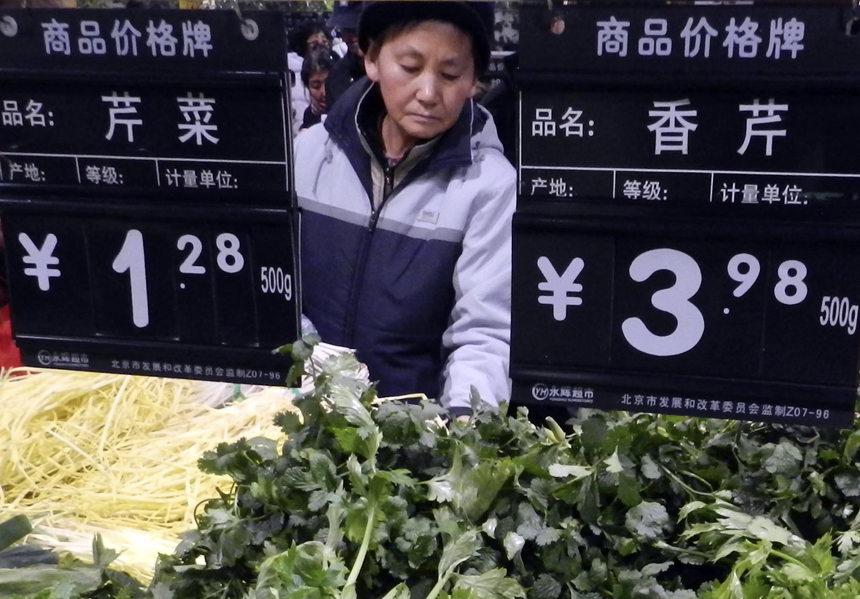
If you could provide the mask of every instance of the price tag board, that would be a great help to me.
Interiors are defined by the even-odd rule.
[[[0,10],[0,199],[15,340],[27,365],[256,384],[283,384],[287,360],[271,351],[298,338],[300,313],[295,203],[292,186],[283,14],[265,12],[96,10]]]
[[[860,39],[845,35],[854,18],[840,7],[636,6],[620,3],[611,7],[565,7],[555,14],[534,6],[522,10],[520,196],[515,218],[511,373],[517,401],[825,426],[849,426],[854,417],[859,361],[860,257],[860,122],[854,120]]]
[[[228,201],[252,204],[267,192],[289,193],[284,138],[271,134],[284,126],[283,104],[278,90],[215,88],[210,84],[177,85],[155,82],[137,85],[93,84],[86,86],[63,84],[47,84],[36,87],[9,87],[2,95],[3,140],[4,150],[0,166],[0,177],[6,190],[36,188],[117,198],[136,198],[143,194],[157,197],[168,194],[186,201],[206,202],[218,197]]]

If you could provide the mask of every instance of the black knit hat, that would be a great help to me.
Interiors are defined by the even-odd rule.
[[[361,13],[366,2],[355,0],[337,0],[334,4],[332,13],[327,22],[327,26],[331,29],[346,29],[357,30]]]
[[[366,2],[359,23],[359,46],[363,52],[367,52],[371,40],[375,39],[393,24],[434,20],[450,23],[469,35],[473,41],[476,75],[481,76],[486,72],[490,58],[490,34],[494,26],[494,1],[463,2],[451,0],[428,1],[424,0],[381,0],[374,2]]]

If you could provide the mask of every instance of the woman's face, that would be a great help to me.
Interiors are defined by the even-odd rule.
[[[386,118],[393,127],[389,129],[401,142],[410,147],[418,140],[430,139],[450,129],[457,120],[464,105],[473,96],[477,84],[471,40],[468,35],[447,22],[424,21],[393,37],[384,41],[375,56],[365,56],[365,64],[368,77],[379,84],[387,112]]]
[[[323,32],[319,31],[314,33],[307,38],[307,48],[308,52],[318,52],[324,49],[329,49],[329,43],[327,38]]]
[[[328,71],[323,71],[312,74],[308,79],[308,90],[313,101],[322,109],[327,108],[326,101],[325,83],[328,76]]]

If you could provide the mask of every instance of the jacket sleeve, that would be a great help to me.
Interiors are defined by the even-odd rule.
[[[511,386],[509,375],[511,303],[511,264],[512,218],[516,202],[516,175],[512,166],[496,151],[481,161],[482,181],[487,181],[476,203],[464,236],[462,253],[456,264],[454,275],[455,302],[448,328],[443,337],[443,346],[447,356],[443,376],[442,405],[455,415],[469,411],[471,406],[471,389],[475,389],[483,401],[496,407],[500,401],[510,402]]]

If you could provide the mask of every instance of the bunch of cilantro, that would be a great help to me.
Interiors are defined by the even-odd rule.
[[[296,412],[283,412],[276,421],[289,437],[283,445],[262,437],[219,446],[199,460],[203,471],[232,477],[233,487],[200,507],[196,529],[185,534],[175,553],[160,559],[150,591],[156,599],[599,599],[743,599],[846,599],[860,596],[860,478],[854,458],[860,445],[860,432],[823,431],[726,421],[585,411],[564,430],[553,419],[535,427],[522,411],[515,415],[484,409],[476,397],[470,422],[448,421],[435,403],[376,402],[373,387],[346,374],[355,369],[354,357],[333,357],[314,373],[316,389],[295,401]],[[311,350],[312,338],[292,345],[298,375]]]
[[[88,564],[68,556],[60,556],[51,551],[24,544],[6,548],[33,531],[27,517],[19,515],[0,524],[0,597],[7,599],[144,599],[148,596],[142,585],[131,577],[110,567],[118,553],[104,546],[100,535],[95,536],[92,545],[94,563]]]

